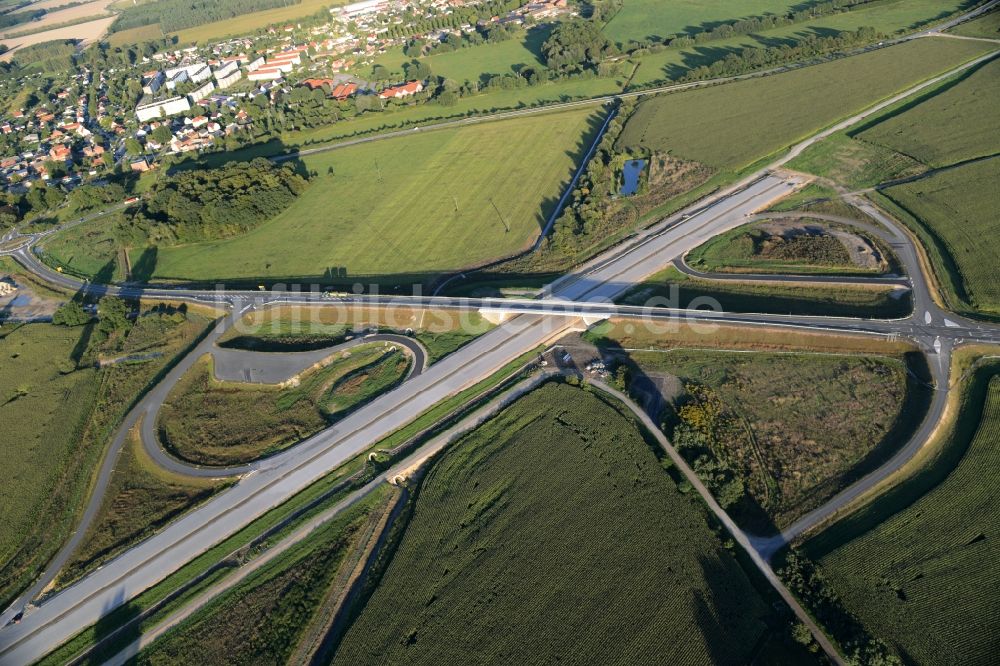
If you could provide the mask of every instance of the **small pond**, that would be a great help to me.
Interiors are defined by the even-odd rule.
[[[646,165],[646,160],[637,160],[626,161],[623,169],[623,184],[619,194],[626,196],[631,195],[636,193],[639,187],[642,173]]]

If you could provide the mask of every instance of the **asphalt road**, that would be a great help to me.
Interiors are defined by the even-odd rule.
[[[913,337],[937,358],[930,363],[943,396],[947,386],[948,356],[953,345],[969,340],[1000,341],[1000,328],[956,318],[938,309],[919,286],[923,274],[913,275],[915,316],[895,321],[714,313],[613,305],[613,298],[706,239],[742,223],[747,217],[797,186],[794,178],[773,173],[773,168],[785,163],[790,156],[718,194],[713,201],[665,220],[552,284],[544,298],[533,301],[506,301],[499,299],[448,299],[452,307],[482,307],[512,318],[341,421],[290,450],[267,459],[232,487],[48,600],[17,624],[0,628],[0,664],[31,662],[160,580],[185,563],[447,397],[477,383],[523,353],[547,343],[583,321],[615,316],[687,317],[700,320]],[[805,524],[821,522],[903,465],[924,442],[917,437],[886,464],[807,517]],[[214,303],[243,303],[247,292],[196,292],[188,290],[90,286],[89,291]],[[796,155],[811,144],[947,77],[950,73],[916,87],[797,145],[790,153]],[[324,302],[317,296],[270,294],[264,297],[275,302]],[[937,398],[922,430],[930,430],[939,418],[944,398]],[[37,263],[27,247],[14,255],[33,270]],[[439,302],[423,296],[405,302]],[[52,272],[42,270],[39,276],[48,280]],[[388,298],[378,304],[398,302]]]

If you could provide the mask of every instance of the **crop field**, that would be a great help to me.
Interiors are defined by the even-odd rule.
[[[697,449],[686,449],[678,429],[695,422],[697,415],[719,408],[706,432],[707,447],[713,456],[742,480],[745,496],[732,502],[734,517],[756,532],[764,532],[769,528],[786,526],[871,469],[902,442],[898,431],[912,400],[904,362],[888,357],[807,353],[751,353],[678,349],[665,351],[630,352],[627,358],[631,373],[630,392],[648,405],[661,405],[677,446],[693,461],[699,454]],[[617,340],[596,340],[600,346],[617,347]]]
[[[72,464],[80,449],[79,435],[94,405],[98,387],[97,372],[91,368],[72,371],[71,355],[81,340],[84,328],[65,328],[41,323],[17,327],[5,326],[0,336],[0,422],[4,423],[0,445],[5,467],[5,481],[0,489],[0,495],[4,508],[0,529],[0,578],[5,586],[17,575],[15,555],[25,544],[25,535],[34,532],[37,526],[54,527],[52,514],[66,510],[59,503],[58,487],[73,473]],[[0,587],[0,597],[10,591]]]
[[[821,569],[846,606],[875,634],[913,663],[938,663],[989,664],[996,659],[996,635],[990,628],[1000,625],[1000,608],[995,599],[996,582],[1000,577],[1000,528],[995,471],[1000,463],[1000,378],[992,377],[981,413],[964,413],[958,418],[979,426],[969,438],[957,443],[964,452],[946,477],[918,499],[878,525],[820,557]]]
[[[957,26],[949,31],[952,33],[965,36],[1000,39],[1000,11],[994,10],[985,15]]]
[[[58,11],[50,11],[37,20],[16,25],[0,31],[0,36],[6,36],[27,31],[44,30],[50,27],[55,27],[67,22],[104,14],[107,7],[113,0],[92,0],[71,6]],[[45,8],[43,4],[34,4],[24,9],[38,9]],[[62,5],[70,5],[70,2],[63,2]]]
[[[990,50],[986,43],[946,39],[922,39],[868,53],[763,78],[685,92],[658,96],[641,103],[626,125],[617,146],[636,152],[669,152],[675,156],[700,162],[719,169],[738,172],[837,121]]]
[[[346,279],[367,276],[432,275],[500,258],[526,248],[536,239],[602,121],[601,115],[589,110],[543,115],[420,134],[341,149],[304,158],[306,168],[319,174],[293,204],[277,217],[236,239],[160,249],[154,278],[195,279],[322,276],[334,267]]]
[[[340,644],[333,663],[465,663],[471,653],[479,663],[626,663],[654,654],[665,663],[744,662],[765,634],[769,608],[707,521],[698,496],[682,494],[640,434],[633,419],[595,395],[564,385],[548,384],[527,395],[454,445],[432,468],[422,483],[409,525],[377,588]]]
[[[996,111],[1000,103],[1000,60],[993,60],[981,66],[966,77],[913,107],[892,115],[857,135],[859,139],[884,146],[934,167],[941,167],[976,158],[1000,153],[1000,115]]]
[[[324,367],[303,373],[298,383],[284,388],[217,381],[212,375],[210,360],[202,360],[175,386],[159,415],[158,429],[164,445],[181,458],[200,464],[225,465],[246,462],[293,445],[336,421],[353,408],[391,388],[403,378],[410,364],[409,358],[399,351],[389,352],[380,344],[359,346],[343,353]]]
[[[797,284],[774,282],[715,281],[689,277],[672,266],[630,289],[619,301],[630,305],[662,305],[668,307],[693,307],[704,303],[704,298],[715,299],[723,311],[832,316],[862,316],[874,318],[893,318],[907,315],[912,308],[909,292],[889,286]]]
[[[179,44],[206,43],[230,36],[238,36],[254,32],[278,23],[291,22],[295,19],[316,14],[337,5],[346,4],[348,0],[303,0],[299,3],[284,7],[275,8],[238,16],[228,20],[209,23],[171,33],[176,36]]]
[[[864,234],[828,223],[806,219],[797,219],[784,222],[758,223],[742,226],[715,237],[692,251],[686,257],[687,264],[699,270],[734,273],[795,274],[804,275],[873,275],[887,272],[891,259],[881,245]],[[848,249],[866,245],[870,254],[855,256]]]
[[[219,597],[138,655],[134,663],[146,666],[221,664],[225,663],[270,664],[287,663],[307,625],[310,615],[322,608],[327,587],[337,583],[340,568],[354,565],[351,555],[358,541],[368,536],[366,526],[387,512],[398,491],[385,483],[381,488],[318,529],[303,542],[264,566],[250,577]]]
[[[996,213],[996,184],[1000,178],[1000,157],[957,167],[918,181],[888,188],[883,193],[893,202],[910,214],[942,251],[940,260],[935,262],[935,268],[944,274],[939,277],[953,283],[960,299],[976,310],[993,315],[1000,314],[1000,282],[997,278],[997,268],[1000,264],[1000,249],[995,242],[984,242],[984,239],[995,239],[1000,229],[1000,220]]]
[[[688,70],[723,58],[730,52],[745,48],[760,48],[813,36],[826,36],[835,31],[851,31],[863,27],[871,27],[886,34],[913,29],[937,17],[958,11],[966,4],[961,0],[884,0],[843,12],[814,18],[807,21],[747,35],[711,41],[691,47],[671,48],[642,56],[638,70],[629,85],[636,88],[679,77]]]
[[[730,21],[752,16],[787,12],[795,3],[783,0],[673,0],[667,9],[660,0],[625,0],[623,8],[604,26],[604,34],[613,41],[626,43],[630,40],[641,40],[653,37],[661,39],[683,33],[693,33],[722,21]]]

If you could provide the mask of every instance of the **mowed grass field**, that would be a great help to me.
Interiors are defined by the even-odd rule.
[[[703,29],[712,27],[719,22],[727,22],[751,16],[786,13],[795,3],[788,0],[671,0],[667,2],[660,0],[624,0],[623,8],[604,26],[604,34],[613,41],[626,43],[630,40],[643,40],[649,38],[663,39],[677,34],[698,32]]]
[[[434,75],[448,78],[460,83],[466,80],[478,82],[483,74],[513,74],[515,64],[538,69],[546,66],[540,48],[551,32],[551,26],[537,26],[524,32],[523,37],[427,56],[419,59],[430,66]],[[402,75],[402,65],[414,59],[404,55],[401,48],[396,47],[379,57],[374,62]],[[368,76],[371,68],[363,67],[358,69],[361,76]]]
[[[17,575],[9,568],[12,558],[25,544],[25,535],[50,519],[51,514],[65,508],[53,506],[53,490],[64,476],[75,472],[68,467],[79,444],[80,431],[89,417],[98,389],[97,371],[91,368],[72,371],[71,355],[81,339],[83,328],[67,328],[44,324],[20,326],[8,325],[0,333],[0,422],[0,448],[5,466],[4,483],[0,485],[0,499],[4,507],[0,521],[0,570],[6,583]]]
[[[669,152],[678,157],[700,162],[722,170],[738,171],[807,137],[845,117],[991,50],[991,44],[953,39],[921,39],[857,56],[767,77],[685,92],[658,96],[641,103],[626,125],[618,141],[619,147],[641,152]]]
[[[933,167],[940,167],[971,159],[1000,153],[1000,73],[1000,60],[992,60],[953,85],[901,113],[893,115],[856,135],[856,138],[889,148]]]
[[[1000,606],[996,599],[996,583],[1000,578],[1000,500],[995,479],[1000,460],[1000,377],[992,377],[981,413],[961,413],[960,419],[979,424],[963,455],[945,479],[887,520],[820,557],[819,563],[847,610],[857,615],[875,635],[896,649],[910,663],[988,664],[996,662],[996,628],[1000,623]],[[805,553],[810,554],[810,543],[805,544]]]
[[[1000,218],[998,214],[996,188],[1000,178],[1000,156],[960,166],[917,181],[888,188],[881,193],[914,217],[914,223],[930,235],[931,242],[940,245],[944,252],[935,263],[944,281],[951,278],[960,299],[974,309],[994,315],[1000,315],[1000,246],[996,241],[1000,228]]]
[[[697,495],[682,495],[629,416],[594,394],[562,384],[548,384],[530,393],[455,444],[430,470],[422,483],[409,524],[381,581],[338,647],[333,664],[389,663],[438,664],[483,663],[639,663],[655,654],[658,663],[745,663],[767,632],[765,621],[772,611],[706,520],[706,512]]]
[[[435,274],[499,259],[527,248],[538,236],[604,118],[594,108],[579,111],[533,116],[454,129],[420,133],[304,157],[305,168],[318,174],[305,193],[277,217],[236,239],[160,249],[153,277],[161,279],[271,278],[321,276],[334,267],[349,278],[401,274]]]

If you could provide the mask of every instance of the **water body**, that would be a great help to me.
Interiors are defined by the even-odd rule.
[[[646,165],[646,160],[629,160],[624,164],[623,175],[623,184],[619,194],[626,196],[635,194],[639,186],[642,173]]]

